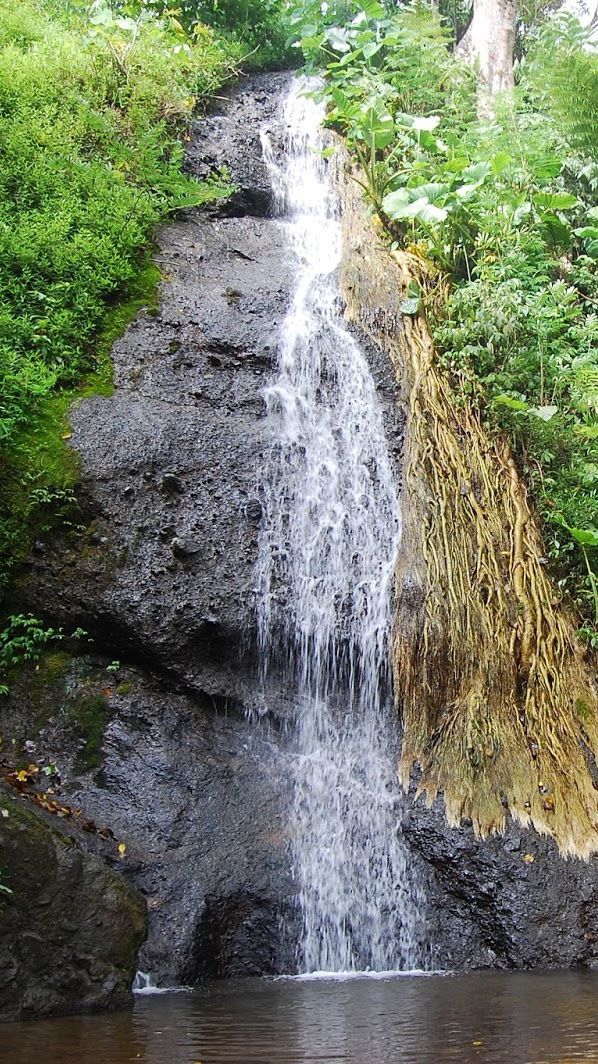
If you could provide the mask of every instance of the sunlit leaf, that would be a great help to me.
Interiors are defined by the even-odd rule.
[[[558,407],[556,406],[545,405],[539,407],[531,408],[530,412],[539,418],[546,422],[552,419],[558,411]]]
[[[491,165],[492,173],[496,176],[500,176],[509,165],[512,162],[511,157],[506,151],[501,151],[496,154],[491,161]]]
[[[516,399],[508,395],[502,394],[494,397],[493,402],[494,405],[499,405],[515,411],[528,411],[529,407],[525,401]]]
[[[434,115],[430,116],[414,116],[411,127],[418,131],[424,131],[431,132],[438,126],[441,120],[439,115]]]
[[[355,121],[356,129],[356,135],[369,144],[373,144],[376,149],[381,149],[387,146],[393,139],[395,134],[393,117],[382,103],[377,103],[375,106],[370,105],[363,109]]]
[[[533,196],[533,201],[536,206],[551,210],[568,210],[578,205],[579,201],[577,197],[571,194],[563,193],[538,193]]]
[[[598,530],[594,529],[582,529],[571,527],[568,529],[576,541],[582,545],[594,548],[598,547]]]
[[[395,212],[410,201],[409,192],[404,188],[400,188],[384,196],[382,203],[382,210],[391,218],[396,217]]]
[[[463,170],[462,175],[464,182],[472,184],[482,184],[492,171],[491,163],[486,162],[480,162],[467,167]]]

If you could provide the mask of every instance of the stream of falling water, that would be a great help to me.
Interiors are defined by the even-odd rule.
[[[301,972],[408,969],[421,965],[420,896],[410,879],[405,850],[399,839],[400,800],[394,767],[396,720],[393,715],[389,661],[393,569],[400,538],[400,513],[379,403],[366,357],[342,322],[338,283],[342,230],[322,150],[322,107],[305,95],[305,82],[294,81],[284,107],[285,151],[278,163],[267,133],[261,137],[281,217],[286,219],[295,272],[294,292],[280,337],[277,375],[264,397],[278,430],[264,484],[264,508],[258,566],[258,630],[263,668],[286,654],[294,688],[296,746],[292,758],[294,791],[292,856],[303,923],[299,965]]]

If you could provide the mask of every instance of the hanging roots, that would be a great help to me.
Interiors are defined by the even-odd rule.
[[[452,826],[469,817],[480,836],[505,829],[507,810],[516,821],[553,836],[563,854],[587,857],[598,848],[598,793],[592,777],[598,740],[596,687],[577,640],[574,623],[561,606],[545,570],[539,529],[506,439],[490,435],[466,400],[454,393],[444,372],[439,367],[424,317],[402,317],[399,306],[413,277],[425,284],[425,267],[415,255],[386,249],[376,233],[376,220],[367,216],[353,182],[340,175],[345,199],[345,262],[342,276],[348,316],[389,354],[405,392],[408,409],[402,506],[403,540],[397,571],[397,607],[393,659],[397,698],[403,715],[404,737],[399,776],[407,788],[415,765],[419,767],[418,794],[425,793],[430,802],[443,791],[447,819]]]

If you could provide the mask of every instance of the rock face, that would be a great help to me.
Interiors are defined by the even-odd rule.
[[[138,949],[146,934],[146,906],[139,894],[100,857],[85,851],[80,841],[58,830],[23,801],[1,788],[2,828],[0,835],[0,867],[6,872],[4,880],[14,893],[0,895],[0,1020],[29,1016],[82,1011],[98,1008],[122,1008],[132,1001],[131,989]]]
[[[85,534],[57,540],[50,551],[35,555],[21,582],[19,605],[69,632],[81,626],[93,641],[73,643],[71,653],[47,658],[40,668],[18,682],[3,714],[2,731],[31,757],[46,757],[61,767],[63,795],[127,843],[122,869],[147,898],[150,930],[138,964],[161,984],[188,983],[204,977],[292,971],[298,930],[287,844],[289,825],[288,721],[290,697],[283,678],[272,673],[265,692],[258,683],[252,603],[253,575],[261,517],[259,472],[271,437],[262,394],[270,378],[278,330],[289,298],[290,277],[283,220],[270,217],[271,193],[261,158],[259,128],[268,127],[275,142],[279,136],[278,104],[287,76],[264,75],[246,80],[219,113],[199,123],[189,151],[189,168],[200,175],[226,162],[239,189],[231,201],[209,212],[192,211],[161,232],[157,258],[164,275],[158,314],[141,314],[114,349],[116,393],[84,401],[72,413],[73,440],[81,465],[81,497],[89,525]],[[430,811],[410,800],[404,829],[419,879],[426,884],[431,963],[441,967],[593,964],[598,957],[592,926],[598,914],[598,873],[596,863],[563,862],[547,841],[512,827],[506,839],[475,840],[467,827],[449,831],[438,804]],[[400,415],[393,371],[380,351],[366,346],[385,413],[392,451],[400,458]]]
[[[523,830],[510,823],[504,836],[496,836],[483,841],[475,837],[471,826],[449,829],[440,799],[430,809],[412,802],[404,822],[404,832],[415,858],[422,858],[427,884],[427,929],[434,966],[445,968],[553,968],[583,966],[598,968],[598,936],[595,931],[598,914],[598,868],[595,858],[588,862],[561,859],[553,841],[530,830]]]
[[[41,666],[33,684],[24,679],[14,695],[14,719],[5,718],[5,727],[21,748],[28,742],[29,759],[40,754],[61,768],[63,798],[85,811],[100,826],[108,825],[128,849],[119,867],[145,895],[149,913],[149,934],[137,964],[161,985],[188,985],[206,976],[272,974],[293,968],[293,887],[288,870],[284,816],[286,783],[282,759],[269,726],[252,727],[232,704],[228,710],[208,699],[179,692],[137,669],[115,665],[99,656],[69,659],[65,654],[59,663],[52,659]],[[99,729],[99,744],[90,748],[89,735]],[[282,934],[281,917],[287,930]]]

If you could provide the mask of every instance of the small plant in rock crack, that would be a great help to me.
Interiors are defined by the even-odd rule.
[[[6,676],[14,668],[26,662],[38,662],[42,655],[43,649],[48,642],[63,639],[62,630],[50,627],[45,628],[42,623],[32,615],[24,615],[20,614],[9,616],[6,626],[0,633],[0,677],[5,681],[0,684],[0,693],[4,694],[8,693],[8,686],[6,682]]]

